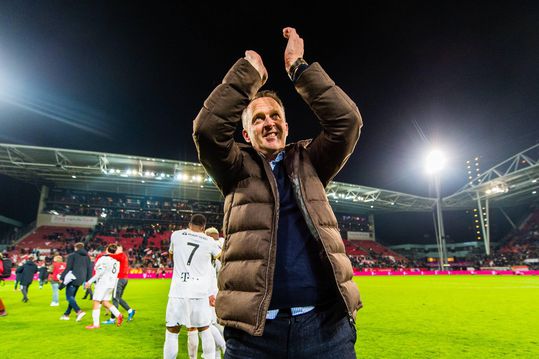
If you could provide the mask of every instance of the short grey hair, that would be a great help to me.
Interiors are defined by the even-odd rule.
[[[280,106],[282,110],[284,117],[285,111],[285,109],[282,101],[275,91],[271,90],[264,90],[257,92],[255,96],[250,100],[248,104],[243,111],[241,117],[242,121],[243,129],[247,129],[248,122],[249,120],[247,116],[247,111],[250,104],[255,100],[259,98],[265,97],[269,97],[275,100]]]

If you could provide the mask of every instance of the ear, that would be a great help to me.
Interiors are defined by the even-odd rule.
[[[248,132],[244,129],[243,128],[242,133],[243,137],[247,143],[251,143],[251,142]]]

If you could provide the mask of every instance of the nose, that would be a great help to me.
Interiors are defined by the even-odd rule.
[[[275,121],[270,115],[266,115],[264,121],[264,126],[267,127],[272,127],[274,125]]]

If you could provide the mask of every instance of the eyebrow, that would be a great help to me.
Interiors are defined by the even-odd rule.
[[[264,112],[257,112],[253,114],[252,118],[255,119],[258,117],[265,117],[265,116]]]
[[[257,112],[252,115],[252,120],[254,120],[259,117],[265,117],[265,113],[261,111],[259,112]],[[269,114],[270,117],[277,115],[282,118],[283,117],[281,113],[277,110],[272,110]]]

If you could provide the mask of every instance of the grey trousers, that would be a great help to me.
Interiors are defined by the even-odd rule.
[[[118,281],[115,294],[113,297],[113,303],[115,307],[119,309],[119,305],[120,305],[126,310],[132,309],[131,308],[128,304],[123,298],[123,294],[126,287],[128,283],[128,279],[124,278],[120,278],[122,279],[118,279]],[[114,316],[111,312],[111,318],[114,318]]]

